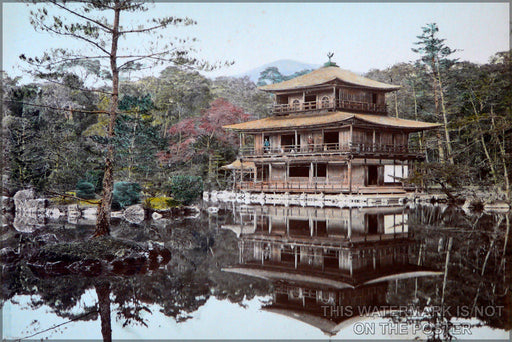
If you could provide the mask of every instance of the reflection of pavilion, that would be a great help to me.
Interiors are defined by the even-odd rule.
[[[313,325],[330,335],[336,334],[342,327],[361,319],[363,308],[396,305],[401,303],[387,303],[386,298],[388,287],[387,281],[441,274],[432,270],[410,263],[409,257],[415,245],[407,226],[407,214],[403,208],[369,209],[347,209],[295,207],[248,207],[236,213],[235,224],[222,227],[235,231],[239,237],[239,264],[223,270],[271,280],[275,287],[272,303],[263,309],[286,315]],[[341,308],[352,307],[351,312]]]

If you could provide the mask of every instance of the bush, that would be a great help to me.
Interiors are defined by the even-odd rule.
[[[182,175],[172,177],[171,182],[171,190],[175,199],[180,201],[186,205],[191,203],[202,194],[203,189],[203,185],[202,178],[193,176]]]
[[[151,198],[147,198],[144,202],[145,207],[150,208],[154,210],[165,210],[173,208],[178,206],[180,203],[174,199],[169,197],[149,197]]]
[[[76,196],[83,199],[94,199],[95,197],[95,188],[93,184],[89,182],[83,181],[79,181],[76,186]]]
[[[140,197],[141,187],[138,183],[126,182],[118,182],[114,184],[112,204],[112,209],[118,209],[135,204],[140,203]]]

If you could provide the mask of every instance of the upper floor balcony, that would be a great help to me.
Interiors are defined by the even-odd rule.
[[[335,111],[342,110],[357,111],[375,114],[386,114],[387,112],[386,105],[367,102],[363,102],[344,100],[325,99],[320,101],[315,101],[301,102],[296,100],[291,104],[288,103],[284,104],[274,104],[272,108],[272,113],[276,115],[282,115],[299,113],[311,111],[318,111],[322,110],[327,111]]]
[[[245,146],[240,149],[239,153],[242,158],[265,158],[294,157],[342,155],[342,154],[365,158],[383,158],[420,159],[424,157],[426,151],[422,148],[416,147],[411,147],[406,145],[384,144],[376,144],[354,143],[345,144],[335,143],[325,143],[321,144],[309,144],[306,146],[296,145],[268,146],[257,148],[250,146]]]

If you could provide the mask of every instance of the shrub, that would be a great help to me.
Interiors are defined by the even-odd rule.
[[[138,183],[128,182],[118,182],[114,184],[112,204],[112,208],[115,209],[123,208],[140,202],[140,197],[141,187]]]
[[[176,207],[181,203],[170,197],[150,197],[145,200],[144,203],[147,208],[150,208],[154,210],[166,210],[171,208]]]
[[[172,177],[171,182],[171,190],[175,199],[180,201],[186,205],[192,202],[202,194],[203,189],[203,185],[202,178],[200,177],[185,175],[180,175]]]
[[[79,181],[76,186],[76,196],[83,199],[94,199],[95,197],[95,188],[93,184],[89,182],[85,181]]]

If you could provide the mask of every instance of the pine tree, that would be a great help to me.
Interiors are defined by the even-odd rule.
[[[421,54],[421,60],[429,69],[432,80],[432,86],[434,93],[434,97],[436,117],[441,117],[443,125],[446,145],[447,158],[452,165],[454,163],[453,156],[452,146],[448,128],[448,117],[444,95],[442,75],[445,71],[457,62],[457,59],[449,59],[449,56],[457,51],[450,48],[444,44],[445,39],[438,38],[438,33],[439,29],[436,23],[430,23],[422,28],[422,34],[416,37],[420,40],[413,44],[420,46],[417,49],[413,48],[412,51]],[[443,164],[446,159],[443,146],[439,145],[439,154],[440,160]],[[441,144],[441,138],[438,142]]]

